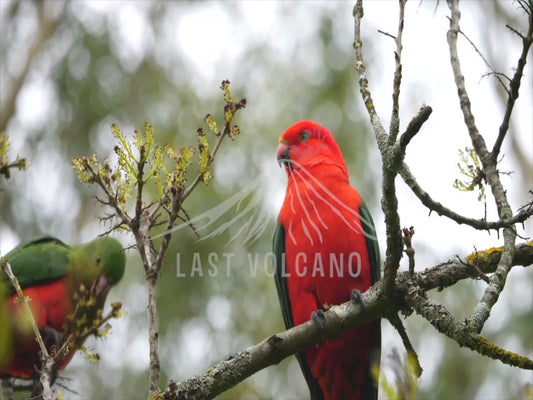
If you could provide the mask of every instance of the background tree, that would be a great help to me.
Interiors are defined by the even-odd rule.
[[[110,228],[94,218],[100,213],[92,191],[80,185],[70,168],[70,157],[95,154],[102,158],[113,156],[109,132],[114,121],[127,133],[151,120],[161,143],[168,142],[177,148],[195,141],[196,129],[204,114],[217,109],[219,80],[230,78],[235,95],[247,97],[249,106],[239,123],[243,135],[219,153],[212,183],[193,192],[186,212],[194,217],[222,202],[260,176],[264,209],[273,224],[256,240],[242,245],[243,237],[232,241],[240,226],[233,226],[223,234],[198,241],[193,231],[185,229],[176,232],[163,265],[159,289],[162,383],[200,373],[217,361],[283,329],[272,278],[263,272],[252,275],[247,265],[215,278],[176,278],[176,254],[180,253],[182,271],[189,275],[193,254],[234,253],[237,259],[246,259],[247,253],[265,255],[270,249],[270,235],[283,193],[283,174],[275,164],[276,140],[286,127],[299,119],[314,118],[336,133],[356,186],[373,207],[383,250],[386,230],[378,211],[380,169],[376,148],[355,83],[351,3],[317,5],[216,3],[38,2],[2,2],[1,128],[11,135],[13,154],[20,153],[31,162],[31,169],[7,184],[2,183],[0,245],[3,254],[21,240],[48,233],[76,244]],[[446,40],[449,12],[443,3],[407,4],[403,59],[405,97],[401,109],[407,122],[424,102],[435,110],[420,135],[410,144],[406,160],[424,188],[448,206],[476,219],[485,215],[476,195],[452,190],[453,181],[458,177],[459,150],[469,145],[456,99]],[[148,348],[144,285],[139,261],[132,251],[127,276],[111,300],[121,299],[129,316],[115,323],[113,333],[105,342],[94,342],[95,350],[103,356],[97,369],[79,355],[67,371],[65,385],[84,397],[129,397],[147,394]],[[506,95],[492,77],[481,78],[484,72],[501,71],[511,76],[520,52],[520,42],[504,23],[523,33],[527,32],[523,10],[509,2],[464,3],[461,28],[490,62],[490,69],[464,39],[459,41],[466,76],[474,106],[495,110],[476,119],[488,139],[496,139]],[[435,333],[435,329],[419,318],[409,318],[406,325],[424,369],[420,396],[505,396],[520,392],[531,375],[486,359]],[[399,211],[406,225],[414,225],[417,269],[451,258],[501,243],[497,235],[477,234],[427,212],[409,190],[398,183]],[[515,267],[486,327],[491,340],[531,358],[531,301],[531,271]],[[395,42],[375,30],[397,33],[397,2],[365,5],[363,36],[366,65],[377,109],[389,109]],[[511,177],[504,177],[514,210],[529,200],[526,189],[531,187],[531,88],[523,84],[502,153],[501,171],[515,171]],[[220,397],[225,398],[305,397],[305,385],[294,359],[287,359],[275,368],[267,368]],[[485,288],[480,284],[463,283],[441,293],[435,300],[444,302],[455,315],[472,308]],[[384,322],[384,348],[402,347],[396,333]],[[498,218],[487,200],[487,219]],[[521,236],[531,235],[531,223],[518,231]],[[134,244],[129,236],[123,236],[124,245]],[[523,74],[531,76],[530,64]],[[490,104],[475,100],[494,99]]]

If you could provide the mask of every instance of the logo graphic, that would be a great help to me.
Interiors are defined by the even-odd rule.
[[[200,241],[209,239],[220,235],[231,227],[238,226],[239,228],[236,234],[230,239],[226,245],[240,237],[244,237],[241,244],[250,244],[254,242],[263,235],[269,226],[273,226],[272,216],[266,208],[263,197],[267,193],[262,193],[260,189],[264,184],[264,180],[259,177],[252,181],[231,197],[214,207],[158,235],[153,237],[154,239],[163,236],[168,233],[174,232],[193,225],[200,234]],[[224,221],[228,215],[233,217],[228,221]],[[206,231],[209,232],[203,235],[201,234]]]
[[[168,230],[153,237],[154,239],[163,236],[168,233],[175,232],[193,225],[201,236],[199,241],[210,239],[220,235],[232,227],[238,227],[237,231],[229,240],[226,245],[236,240],[243,244],[251,244],[258,240],[265,233],[271,235],[277,222],[277,217],[273,216],[273,210],[268,210],[266,198],[273,195],[265,190],[268,177],[264,174],[253,180],[236,193],[226,200],[212,208]],[[290,202],[299,202],[305,211],[302,216],[294,214],[294,218],[299,220],[306,228],[306,236],[312,245],[322,244],[324,236],[328,234],[329,227],[322,219],[316,206],[317,202],[324,202],[338,217],[341,222],[346,225],[355,233],[364,233],[369,240],[377,240],[374,231],[372,221],[366,219],[356,210],[347,205],[303,167],[288,170],[293,178],[306,184],[302,192],[297,184],[296,195],[289,198]],[[291,230],[289,225],[286,232],[291,236]],[[313,206],[309,209],[305,206],[306,202]],[[291,237],[294,243],[298,244],[295,237]],[[293,164],[297,162],[288,160]]]
[[[356,233],[364,233],[370,240],[376,240],[372,222],[360,215],[358,211],[342,201],[331,191],[335,188],[328,188],[314,176],[301,164],[294,158],[300,158],[310,159],[327,147],[332,135],[329,131],[316,128],[312,130],[304,130],[300,135],[300,140],[298,146],[285,145],[287,149],[287,158],[278,159],[279,164],[285,166],[291,180],[298,181],[299,185],[294,185],[297,192],[286,199],[292,203],[297,202],[304,211],[303,215],[294,214],[294,218],[304,225],[307,239],[311,241],[312,245],[324,243],[323,239],[329,228],[321,217],[316,206],[319,203],[325,203],[338,217],[340,221]],[[237,231],[226,245],[241,237],[241,244],[251,244],[261,237],[266,231],[270,231],[269,226],[277,223],[277,219],[272,217],[272,210],[267,209],[267,196],[272,199],[272,193],[267,193],[264,188],[270,186],[267,174],[263,174],[250,182],[239,191],[226,200],[212,208],[154,237],[154,239],[190,226],[196,226],[201,236],[199,240],[205,240],[218,236],[233,227],[238,227]],[[293,243],[298,244],[295,237],[291,235],[291,227],[286,227]],[[307,208],[306,204],[311,204],[311,209]],[[313,138],[313,143],[306,143]]]

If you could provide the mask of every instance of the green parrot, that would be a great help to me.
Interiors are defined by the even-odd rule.
[[[65,368],[83,342],[88,331],[95,322],[101,320],[104,303],[109,289],[120,281],[125,272],[125,255],[121,244],[115,239],[107,237],[97,239],[87,244],[70,246],[54,238],[46,237],[20,245],[5,256],[22,288],[24,296],[28,298],[35,321],[49,351],[62,345],[70,336],[71,346],[57,361],[57,367],[61,370]],[[39,350],[27,311],[5,273],[0,270],[0,377],[8,376],[32,380],[37,374],[36,367],[40,366]],[[5,260],[0,260],[0,266],[4,267]]]

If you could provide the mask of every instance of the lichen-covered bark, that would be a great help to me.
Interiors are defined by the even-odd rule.
[[[388,317],[402,311],[414,310],[434,324],[439,331],[455,340],[461,345],[504,363],[526,369],[533,369],[533,360],[505,350],[493,345],[484,338],[468,329],[442,306],[428,300],[425,291],[445,288],[465,279],[476,279],[477,273],[470,264],[475,262],[478,269],[487,274],[493,273],[496,269],[502,253],[502,249],[489,249],[466,257],[441,264],[412,275],[408,272],[398,272],[394,285],[395,289],[393,294],[385,295],[385,282],[380,281],[362,295],[365,308],[350,301],[338,306],[333,306],[325,313],[326,321],[324,333],[319,332],[315,324],[311,321],[270,337],[258,344],[244,351],[235,354],[216,364],[204,373],[179,383],[172,382],[164,392],[152,398],[157,399],[211,399],[264,368],[278,363],[287,357],[326,340],[341,336],[345,332],[371,320]],[[533,241],[518,246],[513,261],[514,265],[533,265]]]

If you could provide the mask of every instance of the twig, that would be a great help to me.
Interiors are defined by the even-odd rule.
[[[525,13],[530,14],[532,13],[533,5],[530,0],[518,0],[517,2],[524,11]]]
[[[21,287],[17,278],[14,274],[8,260],[4,257],[2,267],[3,271],[4,270],[24,307],[33,330],[37,342],[42,353],[42,363],[40,373],[40,382],[42,386],[42,394],[43,400],[53,400],[53,393],[51,388],[52,376],[52,371],[55,364],[54,358],[50,356],[43,340],[27,299],[24,295]]]
[[[405,162],[399,171],[400,175],[404,181],[419,199],[430,211],[435,212],[439,215],[443,215],[459,224],[464,224],[478,230],[497,230],[503,228],[510,227],[518,223],[522,223],[533,215],[533,201],[525,205],[521,211],[508,220],[490,221],[483,219],[475,219],[463,216],[449,209],[433,199],[417,182]]]
[[[0,176],[3,175],[6,179],[10,179],[11,175],[11,169],[17,169],[22,170],[27,168],[27,162],[25,159],[17,158],[16,160],[6,165],[0,165]]]
[[[518,36],[523,40],[525,39],[524,35],[511,26],[507,24],[506,23],[506,28],[510,30],[512,32]]]
[[[389,37],[393,39],[394,40],[396,40],[396,37],[393,35],[387,32],[383,31],[379,29],[378,28],[377,32]]]
[[[9,278],[12,285],[19,297],[19,298],[25,309],[27,314],[41,351],[47,358],[49,355],[39,330],[32,312],[27,299],[24,295],[21,287],[16,276],[15,276],[13,272],[10,264],[8,260],[4,257],[2,268]]]
[[[200,239],[201,237],[197,229],[193,223],[192,224],[191,218],[188,214],[184,208],[181,209],[181,210],[185,215],[185,217],[179,217],[182,222],[187,222],[189,226],[197,238]]]
[[[485,57],[475,44],[475,43],[471,41],[469,37],[461,30],[459,30],[459,32],[469,43],[480,57],[482,60],[491,71],[492,72],[488,74],[484,74],[483,76],[490,75],[495,75],[497,79],[504,89],[508,92],[510,92],[509,91],[502,80],[501,81],[500,75],[502,75],[507,78],[505,74],[494,72],[493,68]]]
[[[160,364],[158,348],[158,337],[159,337],[157,316],[156,291],[157,280],[161,269],[163,258],[169,245],[172,234],[172,229],[182,209],[188,218],[188,215],[182,207],[184,202],[200,182],[204,181],[204,172],[200,171],[194,181],[184,190],[173,196],[165,232],[153,263],[151,257],[148,253],[152,240],[149,235],[151,227],[153,226],[152,217],[156,214],[147,212],[141,219],[140,229],[141,235],[141,242],[147,255],[146,274],[146,280],[148,287],[149,300],[148,305],[150,348],[150,396],[154,396],[160,392],[159,381],[160,383]],[[225,113],[226,120],[223,132],[220,135],[213,150],[210,154],[205,167],[209,168],[215,160],[215,157],[225,137],[231,137],[232,127],[232,120],[236,111],[245,107],[247,101],[243,99],[236,103],[230,102],[226,104]],[[226,85],[229,85],[229,81],[223,81],[221,88],[225,91]],[[141,199],[142,193],[139,193],[137,198]],[[231,111],[231,117],[226,113]]]
[[[476,264],[472,264],[464,261],[458,256],[456,256],[457,260],[466,266],[470,267],[476,272],[477,276],[483,280],[487,283],[490,283],[490,279],[482,272]]]
[[[510,91],[509,90],[505,85],[502,79],[503,78],[509,82],[511,81],[511,77],[510,79],[505,73],[492,71],[482,74],[480,81],[484,78],[490,76],[495,76],[496,78],[500,83],[507,94],[508,96],[510,95]]]
[[[421,273],[416,275],[417,279],[417,283],[421,289],[426,290],[436,289],[440,290],[456,283],[457,281],[469,278],[475,279],[479,276],[474,269],[468,266],[468,264],[475,264],[483,274],[489,274],[495,271],[504,249],[501,247],[488,249],[470,254],[461,262],[455,259],[431,268],[427,269]],[[517,246],[515,254],[512,263],[515,266],[526,266],[531,265],[533,258],[533,242],[529,242]]]
[[[399,5],[398,28],[395,38],[396,50],[394,54],[395,62],[395,69],[393,81],[393,92],[392,96],[393,102],[388,144],[391,146],[395,143],[399,130],[400,123],[399,110],[399,100],[402,75],[402,67],[401,58],[403,46],[402,44],[402,40],[404,25],[405,4],[407,0],[399,0]]]
[[[17,154],[15,161],[10,161],[7,154],[10,146],[9,142],[9,138],[6,133],[0,130],[0,176],[4,176],[8,181],[11,177],[11,169],[16,169],[23,170],[27,169],[28,165],[26,159],[22,158]]]
[[[408,257],[409,265],[409,272],[412,276],[414,274],[415,266],[415,258],[414,260],[415,251],[412,245],[412,238],[415,232],[412,226],[409,228],[403,228],[402,231],[403,236],[403,240],[405,247],[405,252]]]
[[[391,315],[388,319],[397,331],[401,338],[408,355],[411,357],[414,363],[414,371],[417,377],[420,377],[423,371],[423,370],[420,364],[418,356],[411,343],[404,326],[400,318],[397,313]]]
[[[219,137],[212,152],[211,151],[210,157],[207,164],[208,168],[212,164],[217,153],[225,137],[229,136],[230,128],[227,124],[225,128]],[[193,182],[189,186],[185,191],[182,196],[182,200],[185,200],[192,192],[199,183],[203,181],[203,177],[201,173],[199,173]]]
[[[384,397],[391,399],[405,400],[409,399],[413,400],[418,398],[418,376],[416,356],[409,352],[406,357],[401,357],[400,353],[396,347],[393,347],[391,352],[388,355],[389,362],[387,362],[390,366],[395,377],[395,383],[394,387],[385,377],[382,378],[381,383]]]
[[[519,95],[519,90],[521,83],[521,79],[523,75],[523,71],[527,61],[527,57],[530,48],[533,42],[533,13],[530,13],[528,18],[529,24],[527,36],[520,35],[522,38],[522,51],[517,64],[515,72],[509,86],[507,103],[503,120],[500,126],[498,136],[494,144],[491,154],[494,160],[496,160],[500,152],[503,141],[508,131],[510,118],[516,101]]]
[[[108,201],[103,203],[114,209],[124,225],[130,226],[132,222],[131,217],[122,209],[117,201],[117,193],[111,190],[110,186],[105,183],[99,173],[87,162],[83,165],[89,172],[94,179],[94,182],[103,190],[106,197]]]
[[[400,140],[400,145],[405,148],[409,143],[414,136],[418,133],[422,126],[428,119],[432,112],[432,108],[429,106],[422,106],[419,111],[419,112],[410,122],[407,127],[406,131],[401,135]]]

